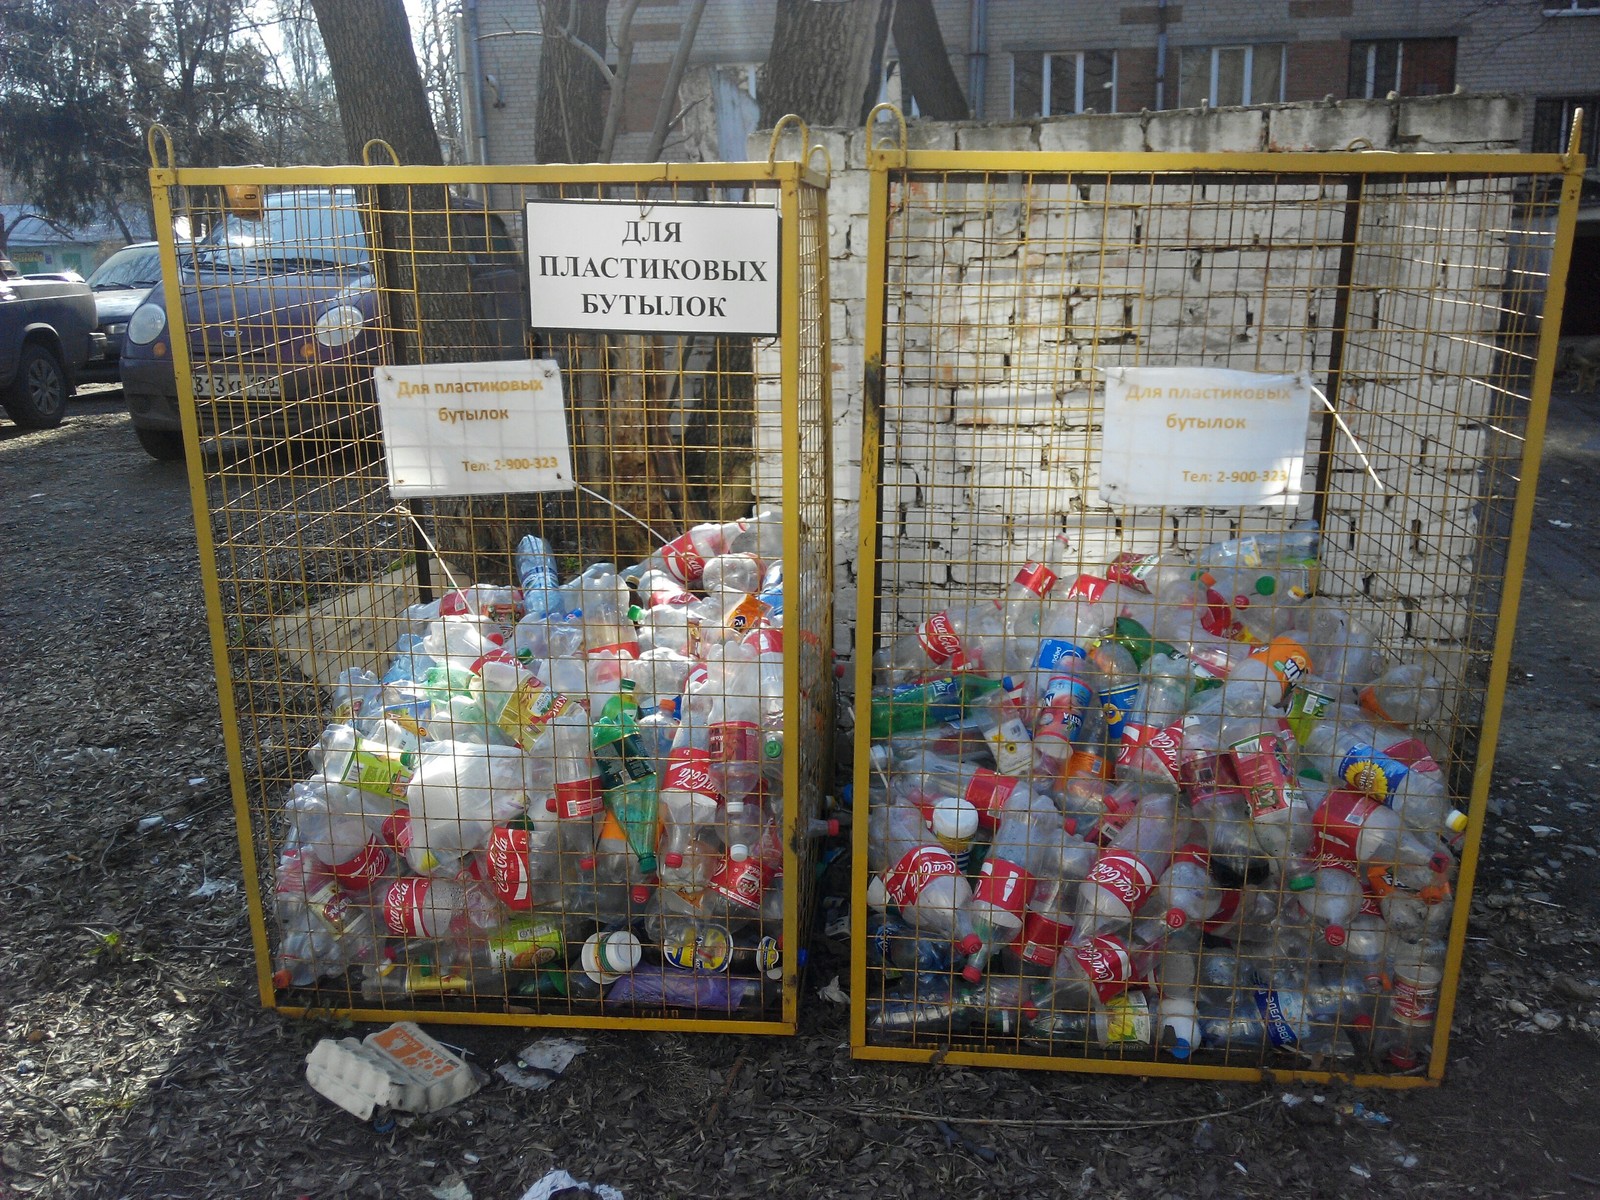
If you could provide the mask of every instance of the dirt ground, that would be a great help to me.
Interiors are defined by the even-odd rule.
[[[380,1135],[309,1092],[302,1059],[327,1026],[281,1018],[258,1005],[184,470],[145,458],[113,388],[79,399],[61,429],[34,434],[0,423],[0,996],[0,1197],[517,1197],[554,1167],[630,1196],[781,1196],[1404,1197],[1600,1197],[1600,801],[1591,782],[1600,770],[1600,396],[1561,394],[1554,405],[1474,916],[1446,1085],[1411,1093],[1146,1081],[1071,1075],[899,1067],[851,1061],[845,1009],[815,995],[848,961],[844,943],[814,945],[800,1039],[583,1034],[588,1051],[546,1092],[521,1092],[497,1080],[449,1112]],[[537,1034],[437,1027],[489,1069]]]

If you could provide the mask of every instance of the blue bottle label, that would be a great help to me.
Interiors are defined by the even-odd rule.
[[[1274,1047],[1294,1046],[1298,1040],[1292,1025],[1283,1013],[1279,997],[1277,991],[1257,990],[1254,994],[1255,1003],[1261,1015],[1270,1041]]]
[[[1068,639],[1048,638],[1040,642],[1035,662],[1036,668],[1043,670],[1055,670],[1065,662],[1086,659],[1087,655],[1084,649]]]
[[[1134,706],[1140,684],[1135,682],[1103,690],[1100,695],[1110,740],[1114,743],[1121,743],[1124,726]]]
[[[1392,797],[1408,773],[1408,767],[1364,742],[1351,747],[1339,764],[1338,773],[1340,778],[1354,788],[1387,805],[1392,803]]]
[[[1057,738],[1068,742],[1076,740],[1081,731],[1085,709],[1093,700],[1093,690],[1080,679],[1070,675],[1058,675],[1051,678],[1041,696],[1040,708],[1034,731],[1036,737]]]

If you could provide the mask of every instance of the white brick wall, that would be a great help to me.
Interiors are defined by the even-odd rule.
[[[886,622],[908,627],[953,593],[997,589],[1050,535],[1068,529],[1087,557],[1170,547],[1192,550],[1233,533],[1233,522],[1281,520],[1280,512],[1199,511],[1114,513],[1097,499],[1097,372],[1118,364],[1210,363],[1257,370],[1326,369],[1347,198],[1333,185],[1213,184],[1176,207],[1160,186],[1098,184],[1041,198],[1015,176],[980,194],[950,182],[912,186],[914,253],[896,266],[889,291],[883,511],[886,564],[882,585]],[[1425,650],[1464,635],[1477,525],[1475,465],[1489,445],[1483,416],[1494,392],[1471,379],[1489,375],[1506,247],[1496,233],[1509,218],[1500,189],[1400,195],[1376,186],[1362,210],[1343,398],[1352,430],[1383,487],[1374,483],[1342,433],[1335,436],[1325,588],[1358,604],[1395,639]],[[833,149],[836,177],[830,194],[838,572],[838,646],[853,645],[861,360],[865,321],[866,178],[855,132],[819,131]],[[1448,97],[1401,125],[1411,102],[1316,104],[1251,113],[1165,114],[1060,119],[993,130],[989,146],[1151,145],[1151,126],[1182,127],[1188,145],[1237,144],[1246,125],[1260,131],[1260,143],[1342,149],[1356,132],[1372,141],[1401,126],[1435,142],[1453,135]],[[1464,101],[1482,149],[1504,145],[1522,121],[1515,103]],[[970,129],[914,123],[913,142],[945,147],[979,144]],[[1316,411],[1310,441],[1314,456],[1323,419]]]

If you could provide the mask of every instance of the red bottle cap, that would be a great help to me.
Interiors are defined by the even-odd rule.
[[[833,837],[838,836],[841,828],[840,821],[836,818],[831,818],[827,820],[827,830],[828,836]]]
[[[979,983],[982,978],[982,969],[974,964],[969,964],[963,967],[962,973],[963,977],[968,983],[975,984]]]
[[[273,974],[272,981],[275,989],[287,989],[291,984],[292,974],[287,970],[279,970]]]
[[[578,861],[578,865],[581,870],[590,871],[594,870],[596,865],[596,858],[591,855],[582,857]]]
[[[649,885],[643,884],[638,884],[633,886],[630,892],[630,898],[635,905],[642,905],[649,902],[651,894],[651,889]]]
[[[1165,923],[1170,929],[1177,930],[1182,929],[1188,922],[1188,914],[1180,908],[1169,909],[1165,916]]]
[[[1324,931],[1324,938],[1329,946],[1337,947],[1345,945],[1347,935],[1346,930],[1342,926],[1335,924],[1329,924]]]
[[[676,869],[682,866],[684,859],[681,853],[673,852],[663,855],[663,861],[668,868]]]
[[[982,947],[982,939],[976,933],[965,936],[957,945],[958,952],[965,956],[975,953]]]

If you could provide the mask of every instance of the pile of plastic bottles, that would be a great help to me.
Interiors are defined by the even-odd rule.
[[[1003,596],[978,598],[937,613],[878,654],[870,713],[872,749],[869,1030],[926,1041],[965,1038],[1033,1054],[1146,1056],[1221,1051],[1229,1062],[1264,1062],[1272,1055],[1327,1056],[1409,1070],[1427,1055],[1442,977],[1457,840],[1465,826],[1429,746],[1427,725],[1440,716],[1443,687],[1417,665],[1387,663],[1370,627],[1313,590],[1319,542],[1314,525],[1217,543],[1193,555],[1121,556],[1108,563],[1081,563],[1063,537],[1021,570]]]
[[[518,587],[475,584],[413,609],[382,678],[357,669],[340,676],[331,720],[310,755],[311,773],[292,788],[276,878],[277,986],[306,988],[333,977],[371,1002],[454,996],[563,1004],[582,1000],[727,1011],[768,998],[782,972],[783,601],[780,512],[766,509],[748,520],[697,525],[630,571],[598,563],[563,583],[547,543],[524,537],[514,558]]]

